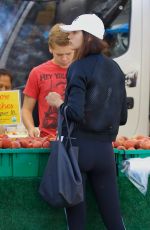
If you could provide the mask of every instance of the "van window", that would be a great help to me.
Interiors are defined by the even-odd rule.
[[[105,38],[109,46],[105,53],[111,57],[117,57],[125,53],[128,49],[129,43],[131,0],[122,0],[118,1],[114,0],[78,0],[74,1],[70,0],[31,0],[33,1],[25,0],[5,0],[0,3],[0,24],[1,28],[0,33],[0,68],[3,67],[7,68],[12,72],[15,77],[14,82],[15,87],[19,87],[25,85],[28,75],[32,68],[51,58],[48,48],[48,35],[51,27],[58,22],[71,23],[74,18],[84,13],[96,13],[104,22],[106,31]]]
[[[120,8],[120,13],[116,18],[115,20],[110,23],[109,27],[106,28],[105,39],[107,42],[109,46],[109,50],[108,55],[114,58],[118,57],[122,55],[127,51],[129,46],[130,30],[130,25],[131,5],[131,1],[128,1],[128,2],[123,9],[121,5]]]

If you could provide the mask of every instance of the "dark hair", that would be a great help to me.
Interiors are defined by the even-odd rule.
[[[2,68],[0,70],[0,78],[1,76],[1,75],[5,75],[9,76],[11,83],[12,85],[13,81],[13,77],[10,71],[6,69]]]
[[[82,31],[83,33],[83,43],[81,48],[75,51],[74,59],[77,60],[87,56],[90,54],[97,54],[102,53],[105,48],[107,47],[107,43],[100,39],[84,31]]]

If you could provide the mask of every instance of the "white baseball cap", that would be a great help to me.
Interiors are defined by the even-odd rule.
[[[82,30],[87,32],[95,36],[100,39],[103,39],[104,33],[105,32],[104,25],[102,21],[99,17],[94,14],[84,14],[79,16],[71,23],[73,24],[69,25],[60,25],[61,30],[65,32],[70,32]]]

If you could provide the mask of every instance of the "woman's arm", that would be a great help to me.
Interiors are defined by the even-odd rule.
[[[67,108],[66,113],[69,120],[78,121],[82,120],[84,116],[85,101],[86,89],[86,82],[85,77],[83,74],[79,73],[76,71],[75,70],[70,78],[70,80],[67,89],[65,101],[64,103],[60,95],[55,92],[53,92],[49,93],[47,97],[46,96],[47,102],[52,106],[56,106],[54,107],[60,108],[61,113],[63,114],[64,112],[64,107],[67,106]]]

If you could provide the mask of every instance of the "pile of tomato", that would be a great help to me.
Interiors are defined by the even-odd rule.
[[[50,146],[50,141],[54,140],[54,136],[53,138],[49,136],[43,137],[30,137],[14,138],[10,138],[9,136],[5,135],[1,134],[3,135],[0,135],[0,148],[6,149],[7,148],[49,148]]]
[[[112,143],[114,148],[128,150],[142,149],[149,150],[150,148],[150,137],[148,136],[138,135],[132,138],[130,138],[123,136],[117,137],[116,141],[115,141]]]

